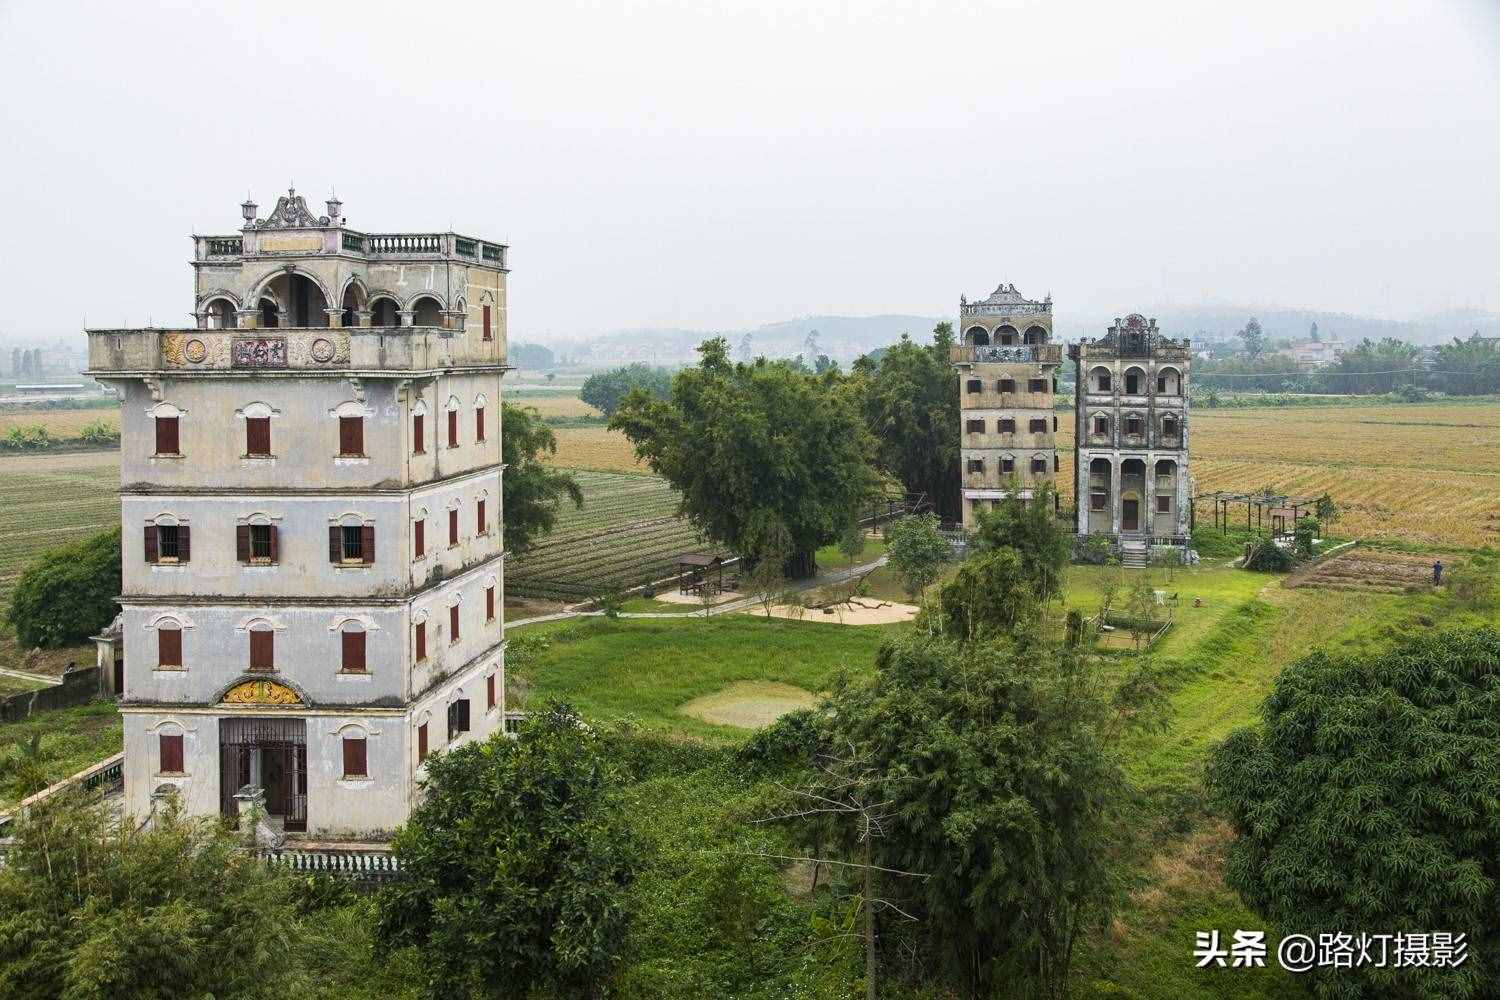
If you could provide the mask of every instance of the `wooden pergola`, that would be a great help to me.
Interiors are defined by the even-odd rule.
[[[677,561],[679,578],[679,593],[683,595],[701,595],[706,588],[709,594],[715,595],[723,591],[723,557],[718,555],[698,553],[680,555]]]
[[[1319,498],[1260,492],[1214,491],[1193,496],[1189,528],[1195,526],[1197,505],[1200,500],[1213,502],[1215,528],[1222,533],[1227,532],[1231,520],[1230,505],[1241,504],[1245,506],[1245,527],[1248,532],[1259,533],[1266,530],[1266,521],[1270,521],[1270,529],[1273,536],[1291,535],[1294,531],[1296,522],[1301,516],[1313,514],[1316,510]]]

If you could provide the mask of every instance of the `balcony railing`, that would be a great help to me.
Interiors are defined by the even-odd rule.
[[[442,234],[372,234],[365,237],[365,253],[372,255],[389,254],[442,253]]]
[[[209,237],[206,242],[207,255],[211,257],[228,256],[237,256],[242,254],[243,248],[243,240],[239,237]]]
[[[166,372],[175,373],[258,370],[405,371],[470,366],[492,367],[505,364],[502,342],[472,348],[456,331],[437,327],[380,327],[314,328],[276,327],[255,329],[89,330],[89,370],[99,375],[140,372]]]

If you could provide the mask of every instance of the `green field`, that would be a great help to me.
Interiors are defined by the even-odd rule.
[[[62,780],[122,750],[122,722],[117,706],[111,702],[97,702],[81,706],[38,713],[22,721],[0,724],[0,757],[6,758],[0,783],[0,808],[8,807],[35,789],[21,787],[19,781],[34,774],[43,786]],[[42,735],[36,758],[29,758],[30,741],[37,734]],[[15,762],[26,756],[32,766],[22,767]]]
[[[706,550],[693,527],[675,514],[679,496],[659,477],[635,474],[580,471],[576,473],[585,498],[581,510],[565,502],[553,532],[528,551],[507,563],[506,589],[511,595],[573,602],[588,599],[607,587],[626,588],[674,574],[678,554]]]
[[[815,693],[824,689],[838,669],[867,672],[883,639],[902,625],[853,627],[731,614],[704,619],[622,619],[590,618],[527,627],[551,638],[550,647],[514,681],[524,690],[522,708],[532,707],[551,697],[568,701],[589,719],[625,719],[641,726],[719,744],[740,742],[746,731],[707,723],[678,712],[682,706],[738,682],[755,681],[784,683]]]
[[[82,453],[73,455],[18,456],[0,457],[0,603],[4,603],[16,578],[32,556],[46,548],[118,524],[120,514],[119,489],[119,460],[117,454]]]
[[[1318,647],[1351,651],[1379,649],[1404,634],[1457,621],[1500,620],[1461,611],[1443,594],[1383,595],[1282,586],[1279,576],[1206,566],[1152,574],[1153,586],[1179,596],[1174,626],[1150,654],[1162,667],[1170,705],[1164,727],[1135,736],[1127,745],[1127,769],[1142,793],[1132,821],[1142,835],[1141,853],[1130,860],[1132,892],[1110,926],[1080,942],[1075,967],[1075,996],[1150,999],[1307,997],[1302,981],[1275,969],[1197,970],[1191,956],[1195,930],[1265,929],[1274,943],[1275,929],[1249,911],[1223,881],[1224,852],[1230,832],[1204,801],[1202,771],[1210,749],[1237,727],[1255,724],[1258,707],[1283,667]],[[523,705],[534,707],[549,696],[568,700],[589,719],[625,720],[675,738],[731,748],[746,739],[746,729],[710,724],[682,713],[682,706],[761,687],[775,694],[783,684],[817,693],[840,667],[867,673],[880,642],[904,625],[870,628],[727,615],[706,620],[586,620],[527,627],[553,637],[551,646],[515,678]],[[695,801],[696,829],[727,840],[752,835],[745,818],[760,793],[715,774],[660,775],[637,789],[654,803]],[[1065,605],[1093,612],[1108,568],[1079,566],[1067,569]],[[1098,669],[1122,672],[1133,656],[1101,657]],[[712,854],[717,844],[697,842],[681,847]]]

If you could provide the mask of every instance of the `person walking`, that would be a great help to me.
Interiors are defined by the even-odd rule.
[[[1441,584],[1441,578],[1443,569],[1443,565],[1440,559],[1434,562],[1433,567],[1433,585],[1437,586]]]

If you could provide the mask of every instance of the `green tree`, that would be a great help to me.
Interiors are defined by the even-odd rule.
[[[34,558],[22,572],[13,590],[7,618],[19,641],[26,647],[50,648],[83,643],[106,627],[117,614],[115,599],[121,592],[121,530],[117,527],[74,542],[47,549]]]
[[[1017,550],[1010,548],[1001,549],[977,552],[960,564],[953,578],[939,587],[936,605],[943,632],[956,639],[971,641],[1007,635],[1033,621],[1040,606]]]
[[[866,550],[866,536],[864,527],[854,520],[840,534],[838,543],[840,552],[848,559],[851,569],[855,559]]]
[[[973,545],[980,551],[994,551],[1008,547],[1016,552],[1026,578],[1038,599],[1047,600],[1062,593],[1062,574],[1071,557],[1072,537],[1063,530],[1061,522],[1055,514],[1055,488],[1051,482],[1043,482],[1037,486],[1032,501],[1021,500],[1019,481],[1013,478],[1005,498],[992,510],[980,512],[979,525]]]
[[[1259,358],[1265,352],[1266,339],[1260,323],[1255,317],[1251,317],[1246,326],[1235,334],[1243,341],[1245,354],[1252,360]]]
[[[886,530],[887,552],[891,566],[895,569],[908,596],[916,600],[939,576],[943,566],[953,558],[952,548],[939,531],[939,523],[935,515],[907,515],[890,524]]]
[[[1315,653],[1282,670],[1261,710],[1261,726],[1236,731],[1212,754],[1207,775],[1210,792],[1228,817],[1235,836],[1229,848],[1227,880],[1251,909],[1287,931],[1450,931],[1468,934],[1470,960],[1458,970],[1363,968],[1313,973],[1317,992],[1324,997],[1490,998],[1500,963],[1500,833],[1493,806],[1500,783],[1500,759],[1494,751],[1500,732],[1500,633],[1491,627],[1420,633],[1384,651],[1346,654]]]
[[[625,896],[639,865],[639,847],[627,831],[619,802],[612,796],[621,779],[602,737],[585,727],[569,707],[554,705],[526,719],[515,739],[501,735],[427,758],[423,800],[392,843],[405,877],[382,893],[377,937],[388,947],[416,946],[426,962],[428,995],[435,998],[456,996],[517,997],[545,988],[566,996],[596,996],[620,952],[626,927]]]
[[[835,539],[872,492],[874,476],[867,460],[872,444],[835,372],[819,376],[797,370],[786,362],[731,363],[723,337],[700,345],[701,364],[681,370],[673,379],[670,399],[662,401],[637,388],[625,398],[609,424],[634,442],[636,453],[682,494],[681,510],[706,537],[753,559],[766,547],[774,527],[784,528],[789,541],[786,576],[803,579],[816,573],[815,550]]]
[[[4,995],[35,1000],[106,1000],[125,997],[183,997],[254,998],[318,994],[330,951],[353,945],[322,934],[323,915],[309,917],[300,912],[296,883],[244,851],[216,825],[187,821],[169,809],[147,830],[109,822],[100,810],[67,797],[42,805],[17,824],[16,839],[0,872],[0,973]]]
[[[539,536],[551,531],[565,498],[582,508],[583,494],[574,476],[558,470],[545,461],[545,457],[556,453],[556,437],[534,408],[504,403],[502,409],[502,460],[505,464],[503,502],[501,506],[506,549],[512,555],[526,551]]]
[[[624,399],[632,390],[639,389],[658,399],[667,399],[670,393],[672,379],[666,369],[638,363],[589,376],[584,382],[579,393],[580,399],[599,410],[607,417],[613,417]]]
[[[1004,980],[1013,994],[1064,997],[1075,942],[1087,928],[1102,928],[1120,897],[1124,881],[1115,854],[1130,827],[1122,815],[1131,784],[1121,764],[1120,736],[1145,707],[1160,702],[1154,686],[1133,675],[1130,683],[1113,689],[1078,654],[1037,644],[1006,641],[962,643],[911,632],[881,648],[872,680],[837,680],[824,712],[825,745],[844,749],[872,772],[866,798],[883,805],[882,836],[861,844],[858,826],[845,821],[838,838],[847,854],[870,847],[873,864],[895,871],[921,873],[921,879],[882,878],[882,893],[917,918],[930,957],[965,999],[990,1000]]]
[[[940,516],[956,520],[959,515],[959,386],[948,354],[955,341],[951,324],[941,322],[934,328],[932,344],[921,347],[906,337],[882,352],[877,361],[869,355],[855,362],[851,382],[867,426],[876,443],[875,462],[880,469],[901,483],[908,493],[926,495]]]

